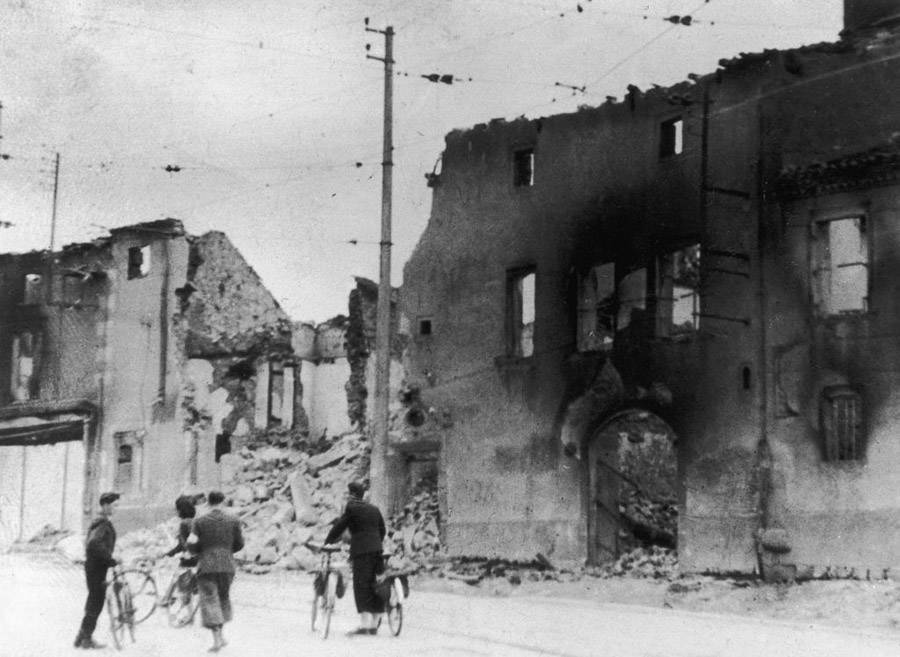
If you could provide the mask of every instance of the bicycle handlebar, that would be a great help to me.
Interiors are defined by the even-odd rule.
[[[342,546],[338,545],[318,544],[311,541],[306,541],[304,544],[306,547],[315,552],[332,553],[338,552],[344,549]]]

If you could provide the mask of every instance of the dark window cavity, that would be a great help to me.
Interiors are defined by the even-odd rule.
[[[607,350],[612,347],[615,329],[615,294],[616,288],[614,263],[604,263],[593,267],[579,279],[578,300],[578,326],[577,347],[580,352]]]
[[[284,390],[285,377],[284,366],[279,362],[270,362],[269,389],[269,415],[268,422],[269,426],[277,426],[281,424],[283,420]]]
[[[665,158],[682,153],[683,149],[683,122],[680,117],[663,122],[660,127],[660,157]]]
[[[140,475],[141,471],[142,443],[136,431],[128,431],[126,432],[115,432],[114,437],[114,442],[116,453],[116,466],[114,478],[114,487],[116,491],[126,494],[137,492],[141,486]]]
[[[825,461],[834,461],[855,460],[861,458],[862,434],[862,405],[860,395],[850,387],[845,385],[825,387],[820,403],[820,425],[824,441]]]
[[[150,245],[141,246],[131,247],[128,250],[128,270],[127,275],[129,279],[145,277],[150,272],[151,258]]]
[[[41,274],[33,273],[25,274],[24,287],[23,303],[27,305],[33,305],[42,303],[43,289],[43,278]]]
[[[227,432],[222,432],[224,433],[217,434],[215,440],[215,462],[218,463],[223,455],[231,453],[231,434]]]
[[[662,336],[673,336],[697,332],[699,325],[700,301],[700,244],[695,244],[685,248],[668,253],[659,258],[657,264],[657,335]]]
[[[419,318],[419,335],[424,336],[430,336],[432,333],[432,320],[429,318]]]
[[[752,386],[751,368],[746,365],[741,368],[741,374],[742,386],[743,390],[747,391],[751,390]]]
[[[81,304],[83,300],[84,278],[79,275],[64,275],[62,278],[62,287],[63,303],[69,305]]]
[[[617,310],[616,330],[621,331],[627,328],[647,307],[647,268],[639,268],[625,275],[619,282],[617,288],[618,312]]]
[[[536,276],[533,268],[512,270],[507,273],[507,348],[509,356],[526,358],[533,355],[534,345],[535,301],[535,292]]]
[[[37,393],[37,377],[36,379],[38,356],[40,349],[40,335],[29,332],[24,332],[13,335],[12,343],[10,391],[13,401],[18,402],[28,401],[35,398]]]
[[[514,151],[514,185],[518,187],[528,187],[534,185],[534,152],[533,148]]]

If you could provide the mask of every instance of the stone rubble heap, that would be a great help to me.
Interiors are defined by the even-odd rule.
[[[672,579],[678,575],[678,567],[677,554],[675,550],[658,546],[653,546],[636,548],[622,554],[615,562],[601,566],[596,574],[602,577],[629,576],[639,578]]]
[[[347,484],[354,479],[364,478],[368,469],[368,444],[360,434],[350,432],[320,446],[318,453],[268,445],[255,449],[247,445],[231,458],[229,465],[233,470],[232,483],[224,486],[224,492],[244,525],[245,547],[236,556],[245,571],[263,573],[272,569],[307,570],[317,567],[318,557],[303,545],[308,541],[322,542],[332,523],[340,514],[346,499]]]
[[[234,514],[241,518],[246,545],[236,556],[242,571],[260,574],[275,570],[310,570],[318,567],[319,557],[303,545],[308,541],[321,543],[346,502],[347,483],[367,477],[369,444],[361,434],[351,433],[300,445],[267,440],[256,441],[223,458],[223,490]],[[413,573],[424,573],[477,585],[484,580],[505,579],[515,586],[525,581],[575,581],[585,576],[604,577],[623,576],[672,579],[678,575],[676,551],[654,545],[633,548],[611,563],[595,567],[558,568],[542,554],[527,562],[496,559],[448,557],[442,546],[438,497],[434,480],[422,480],[417,484],[407,504],[388,521],[385,551],[393,555],[388,563],[391,568]],[[158,526],[129,533],[119,538],[118,551],[127,564],[149,555],[159,556],[175,545],[178,522],[174,517]],[[649,508],[648,517],[661,512],[662,526],[671,521],[665,508]],[[631,501],[631,511],[644,507],[637,499]]]
[[[309,570],[318,567],[319,557],[303,545],[309,540],[320,544],[345,505],[347,485],[351,480],[367,478],[369,444],[361,434],[351,433],[310,444],[293,444],[262,438],[223,458],[223,490],[231,510],[242,522],[246,546],[236,555],[240,568],[246,572],[262,574],[276,569]],[[440,539],[437,495],[431,486],[422,484],[397,516],[387,520],[388,530],[384,549],[393,555],[389,566],[406,571],[433,570],[442,553]],[[175,545],[178,522],[174,517],[156,527],[131,532],[120,538],[118,548],[124,561],[130,563],[148,555],[160,555]]]
[[[544,581],[567,582],[578,581],[585,577],[609,578],[618,577],[648,578],[673,580],[679,577],[676,553],[670,549],[653,546],[635,548],[623,554],[615,561],[604,565],[569,568],[556,566],[540,553],[532,561],[515,561],[500,559],[466,558],[455,558],[446,562],[439,570],[438,576],[467,583],[474,586],[492,579],[505,578],[510,584],[518,585],[526,581],[537,582]]]
[[[436,490],[425,482],[420,482],[418,489],[408,504],[388,521],[387,534],[384,544],[384,551],[392,555],[388,562],[389,567],[400,570],[416,572],[421,570],[430,571],[436,570],[445,559],[443,553],[440,536],[440,517]]]

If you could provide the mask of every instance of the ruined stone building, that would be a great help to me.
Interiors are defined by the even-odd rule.
[[[229,451],[232,441],[261,428],[292,425],[304,420],[295,373],[290,320],[225,235],[214,231],[198,237],[186,234],[179,220],[167,219],[113,229],[108,237],[64,247],[59,251],[0,255],[0,459],[0,543],[29,537],[45,525],[79,531],[92,511],[99,491],[112,489],[123,494],[116,523],[124,530],[173,515],[173,498],[188,486],[207,487],[218,484],[220,455]]]
[[[811,577],[824,571],[879,575],[900,565],[900,126],[900,1],[845,0],[845,30],[840,41],[724,59],[716,71],[666,89],[629,89],[623,100],[534,120],[494,121],[447,134],[440,173],[432,175],[433,205],[430,221],[403,273],[402,311],[410,323],[409,379],[421,388],[424,404],[445,410],[453,420],[434,434],[439,439],[446,542],[453,554],[599,561],[616,553],[620,529],[616,516],[616,439],[603,427],[631,412],[659,418],[677,435],[679,560],[686,571],[769,572]]]

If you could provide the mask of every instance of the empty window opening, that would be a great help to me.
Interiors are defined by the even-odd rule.
[[[681,118],[677,118],[666,121],[661,124],[660,135],[660,157],[668,157],[682,153],[683,149],[683,122]]]
[[[815,247],[813,267],[813,291],[815,304],[821,313],[830,315],[863,312],[867,310],[869,293],[869,261],[865,217],[858,216],[816,223],[815,229]]]
[[[535,299],[535,289],[536,277],[533,270],[516,270],[508,274],[508,284],[507,293],[509,320],[508,349],[509,355],[519,357],[529,357],[533,355],[534,345]]]
[[[854,460],[861,458],[862,432],[862,407],[860,395],[848,385],[828,386],[823,391],[820,408],[821,431],[824,439],[825,461]]]
[[[243,381],[249,380],[256,374],[256,370],[252,362],[248,361],[240,361],[230,366],[226,373],[226,377],[239,379]]]
[[[114,478],[114,489],[126,495],[138,491],[142,484],[140,475],[141,471],[141,457],[142,443],[138,438],[137,432],[130,431],[126,432],[118,432],[114,434],[114,442],[116,453],[116,466]]]
[[[615,330],[620,331],[626,329],[640,312],[646,309],[647,293],[647,268],[641,268],[631,272],[622,278],[618,285],[618,310]]]
[[[605,263],[591,268],[586,275],[580,278],[578,296],[578,325],[577,348],[582,352],[605,350],[612,347],[615,329],[615,263]]]
[[[43,279],[42,275],[35,273],[25,274],[24,287],[23,303],[27,305],[34,305],[42,302],[43,284]]]
[[[224,433],[217,434],[215,440],[215,462],[220,462],[222,456],[231,453],[231,434],[227,432],[222,432]]]
[[[532,186],[534,183],[534,150],[530,148],[519,150],[514,152],[514,182],[515,186]]]
[[[83,296],[84,282],[82,276],[76,275],[64,275],[62,278],[62,287],[63,303],[70,305],[82,304],[83,300]]]
[[[742,386],[743,390],[750,390],[752,386],[751,369],[750,367],[745,365],[741,369],[741,374]]]
[[[149,273],[151,264],[151,252],[149,244],[142,246],[130,247],[128,250],[128,279],[144,277]]]
[[[13,401],[20,402],[28,401],[36,397],[36,364],[40,341],[39,336],[29,332],[24,332],[13,336],[12,349],[10,391]]]
[[[428,336],[432,334],[432,321],[429,317],[428,319],[419,319],[419,335]]]
[[[695,332],[699,326],[700,298],[700,244],[696,244],[667,254],[659,258],[657,268],[658,281],[657,286],[657,334],[661,336],[672,336]]]
[[[284,390],[284,368],[282,364],[278,362],[270,362],[269,389],[269,426],[276,426],[281,424],[283,420]]]

